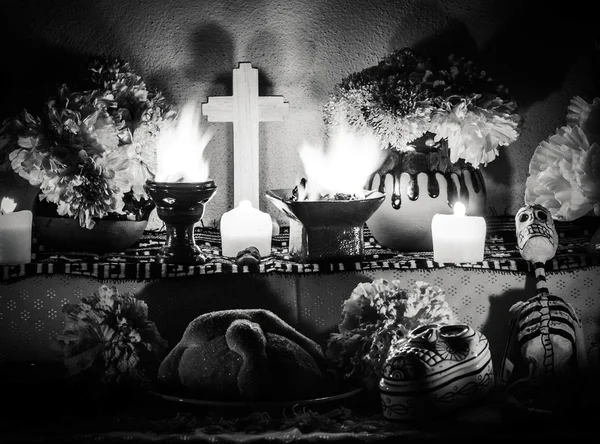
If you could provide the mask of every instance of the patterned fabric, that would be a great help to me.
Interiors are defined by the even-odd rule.
[[[302,264],[290,260],[288,246],[289,232],[287,227],[282,228],[281,233],[272,239],[272,256],[264,258],[258,266],[250,267],[246,266],[238,267],[232,259],[221,256],[221,243],[218,229],[196,227],[195,232],[196,243],[210,260],[206,264],[193,266],[155,263],[154,257],[165,240],[165,233],[146,231],[138,242],[124,252],[102,255],[87,253],[52,251],[34,241],[32,248],[32,263],[24,265],[4,266],[0,268],[0,282],[38,275],[64,274],[95,277],[101,279],[122,279],[142,281],[163,278],[222,273],[310,273],[396,269],[401,270],[442,268],[447,265],[433,262],[433,252],[401,253],[380,246],[365,225],[365,254],[363,260],[345,260],[337,262],[309,263]],[[523,259],[517,249],[514,218],[509,216],[487,218],[487,236],[483,261],[475,263],[452,264],[457,267],[468,269],[532,272],[532,265]],[[588,253],[587,248],[593,234],[600,225],[597,217],[586,217],[573,222],[555,222],[560,239],[556,256],[545,265],[548,272],[589,267],[600,264],[600,253]]]

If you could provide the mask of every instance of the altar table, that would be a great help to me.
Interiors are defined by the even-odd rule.
[[[0,379],[0,388],[6,409],[0,417],[0,442],[15,443],[137,443],[256,443],[269,442],[274,444],[327,442],[346,443],[450,443],[563,442],[593,443],[597,441],[597,426],[600,416],[596,397],[590,397],[590,404],[581,406],[574,411],[521,417],[506,409],[498,390],[483,401],[439,418],[430,418],[421,422],[398,422],[386,420],[377,406],[362,395],[340,402],[313,407],[296,406],[269,410],[213,409],[166,401],[143,391],[120,392],[107,389],[94,391],[78,382],[60,378],[57,371],[46,363],[37,370],[37,378],[33,377],[34,372],[18,366],[12,369],[13,380]],[[0,376],[7,376],[6,368],[0,363]]]
[[[57,358],[51,344],[63,325],[62,306],[90,295],[102,284],[115,285],[121,293],[131,291],[147,301],[151,318],[171,345],[176,344],[188,323],[198,315],[208,311],[231,308],[268,308],[304,333],[323,343],[339,323],[342,303],[359,283],[379,278],[398,279],[407,286],[420,279],[445,289],[447,300],[459,319],[483,332],[489,339],[495,367],[499,368],[509,323],[508,309],[515,302],[527,299],[535,293],[535,280],[531,266],[517,252],[513,217],[489,217],[487,221],[488,229],[483,262],[468,264],[438,264],[431,253],[400,253],[380,247],[365,226],[365,254],[362,259],[301,264],[290,260],[287,247],[288,233],[285,228],[273,238],[272,254],[255,267],[237,267],[233,260],[221,256],[219,231],[213,228],[195,228],[196,242],[210,259],[206,264],[193,266],[167,265],[154,262],[154,254],[164,241],[164,232],[146,232],[136,244],[123,253],[100,255],[89,253],[52,251],[35,242],[33,248],[33,259],[30,264],[0,267],[0,361],[50,361]],[[586,347],[592,362],[597,362],[600,309],[600,254],[586,251],[589,240],[598,226],[598,218],[590,217],[571,222],[556,222],[560,238],[557,256],[546,264],[549,290],[573,304],[584,325]]]

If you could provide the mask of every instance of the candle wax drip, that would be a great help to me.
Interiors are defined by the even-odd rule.
[[[409,198],[411,201],[415,201],[418,199],[419,195],[419,188],[418,184],[417,175],[415,174],[409,174],[409,179],[407,187],[407,194]]]
[[[436,176],[436,172],[435,171],[431,171],[427,173],[428,179],[427,185],[428,189],[428,193],[430,197],[435,198],[439,196],[440,189],[439,188],[439,183]]]
[[[446,180],[447,186],[447,200],[449,208],[453,208],[455,202],[459,200],[459,193],[461,201],[468,202],[470,196],[469,191],[466,185],[465,174],[466,169],[461,169],[460,173],[450,172],[443,173],[434,171],[424,172],[427,176],[427,189],[429,197],[436,198],[440,195],[440,187],[436,174],[442,174]],[[401,208],[402,200],[400,186],[400,182],[402,171],[395,170],[384,173],[379,173],[380,181],[378,191],[385,194],[386,190],[385,183],[385,174],[391,174],[393,179],[393,190],[391,202],[392,207],[397,210]],[[413,201],[418,200],[420,191],[418,184],[418,174],[409,174],[409,178],[406,191],[408,198]],[[484,188],[483,178],[481,172],[477,169],[470,170],[472,188],[475,193],[481,192]],[[369,185],[371,189],[375,175],[371,179]]]

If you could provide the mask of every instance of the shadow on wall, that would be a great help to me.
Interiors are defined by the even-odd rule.
[[[501,370],[506,345],[509,340],[509,329],[512,316],[509,311],[514,304],[520,301],[525,301],[536,294],[534,277],[527,277],[524,289],[511,289],[499,295],[490,296],[489,313],[486,321],[480,332],[485,335],[489,342],[494,369],[498,376]]]
[[[2,51],[3,67],[0,71],[0,81],[3,86],[2,99],[0,103],[0,119],[13,115],[24,108],[34,115],[40,114],[47,99],[56,94],[58,85],[66,83],[72,88],[84,90],[91,88],[86,71],[91,57],[101,55],[104,50],[108,55],[128,58],[128,49],[111,24],[105,10],[94,1],[76,5],[68,2],[39,2],[32,8],[31,2],[12,2],[3,9],[3,22],[0,28],[0,41],[5,42]],[[83,50],[68,50],[64,47],[76,47],[86,41],[91,45]]]
[[[34,115],[38,115],[42,112],[44,104],[49,97],[57,94],[58,86],[65,83],[72,87],[88,88],[90,84],[82,84],[82,79],[88,78],[85,74],[90,55],[73,53],[58,47],[54,47],[13,36],[8,36],[0,30],[0,41],[11,41],[10,45],[4,45],[3,52],[3,60],[9,61],[9,65],[0,70],[0,84],[4,86],[0,103],[0,120],[13,115],[25,108]]]
[[[189,43],[191,58],[183,70],[184,77],[193,82],[203,82],[209,87],[205,90],[207,97],[214,95],[232,95],[232,70],[238,67],[239,62],[252,62],[252,60],[235,60],[236,48],[234,38],[226,29],[216,23],[209,23],[200,27],[190,36]],[[149,82],[163,91],[169,91],[174,73],[174,69],[165,69],[156,72],[149,77]],[[260,66],[253,63],[253,67],[259,69],[259,95],[271,95],[273,84],[263,71]],[[264,40],[266,45],[273,38],[269,35],[258,40],[258,45]],[[257,41],[252,42],[256,47]]]
[[[196,279],[161,280],[150,283],[137,293],[137,297],[146,301],[149,308],[149,318],[155,322],[160,333],[169,342],[169,348],[174,347],[180,340],[186,328],[191,321],[202,314],[213,311],[232,309],[248,309],[261,308],[270,310],[290,325],[296,325],[295,301],[291,304],[286,305],[284,301],[287,295],[281,295],[276,293],[265,280],[258,279],[251,276],[239,275],[233,279],[226,275],[207,275],[202,277],[201,283]]]
[[[567,7],[545,5],[542,7],[534,2],[523,2],[520,7],[514,7],[511,15],[499,32],[494,35],[482,49],[479,58],[489,71],[506,84],[521,108],[527,109],[533,104],[544,99],[561,88],[566,77],[573,64],[584,54],[591,54],[594,47],[594,35],[599,24],[589,5],[581,6],[582,2],[574,1]],[[596,20],[595,26],[592,20]]]
[[[592,60],[592,80],[595,90],[594,95],[596,96],[600,95],[600,24],[594,28],[593,45],[592,53],[593,51]]]
[[[471,59],[477,57],[477,43],[471,35],[466,25],[457,19],[452,19],[445,28],[442,33],[425,38],[413,45],[413,49],[421,54],[429,56],[435,59],[445,58],[450,54],[456,54]],[[404,36],[404,29],[399,27],[389,44],[389,52],[399,49],[403,46]]]
[[[259,96],[282,95],[282,90],[276,91],[275,86],[267,74],[268,67],[259,62],[262,60],[267,60],[274,63],[270,66],[279,66],[283,69],[286,69],[282,66],[286,49],[281,40],[276,34],[266,31],[261,31],[256,34],[249,42],[246,46],[245,51],[249,59],[244,61],[252,62],[252,66],[258,69]]]
[[[184,74],[186,78],[194,82],[206,82],[208,86],[207,95],[232,95],[231,76],[231,71],[234,67],[235,43],[234,39],[226,29],[215,23],[207,23],[196,30],[189,38],[188,47],[191,53],[189,64],[184,69]],[[156,84],[164,84],[165,89],[169,87],[171,77],[169,72],[161,72]]]

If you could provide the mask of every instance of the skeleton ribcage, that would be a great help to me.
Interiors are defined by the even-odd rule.
[[[543,363],[547,372],[553,372],[553,347],[551,336],[556,335],[567,339],[575,350],[576,344],[576,331],[577,321],[571,307],[561,298],[546,293],[537,295],[528,300],[520,312],[518,320],[518,344],[521,349],[531,341],[540,341],[544,350]]]

